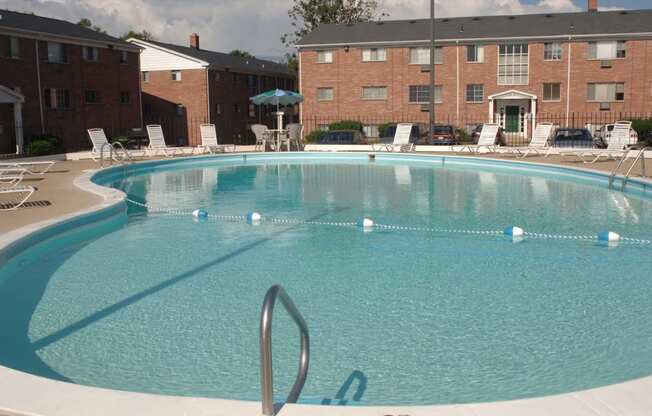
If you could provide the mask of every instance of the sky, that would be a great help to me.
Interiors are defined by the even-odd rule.
[[[201,48],[227,52],[234,49],[246,50],[260,57],[281,57],[287,51],[280,42],[280,36],[291,29],[287,11],[292,5],[292,0],[0,0],[0,8],[26,12],[76,22],[84,16],[116,37],[130,30],[148,30],[160,41],[186,45],[189,35],[194,32],[199,33]],[[577,11],[586,9],[587,0],[436,0],[436,17],[498,14]],[[384,19],[423,18],[429,16],[429,0],[378,0],[380,9],[390,15]],[[652,8],[652,0],[599,0],[601,9],[623,9]]]

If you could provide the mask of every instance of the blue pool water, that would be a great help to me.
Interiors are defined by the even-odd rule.
[[[386,229],[367,232],[348,226],[264,223],[257,225],[214,219],[198,224],[190,216],[155,213],[130,203],[128,215],[117,215],[58,235],[5,262],[0,270],[0,365],[74,383],[144,392],[251,400],[260,398],[258,329],[260,308],[266,290],[275,282],[283,285],[304,315],[311,330],[312,357],[308,379],[300,401],[310,403],[361,405],[459,403],[513,399],[553,394],[612,384],[652,374],[652,244],[623,244],[609,249],[594,241],[529,238],[517,245],[502,235],[466,235]],[[459,159],[411,161],[386,156],[370,163],[365,156],[264,158],[260,157],[209,159],[181,162],[98,176],[97,182],[126,191],[130,199],[158,208],[190,211],[202,207],[212,214],[239,215],[255,210],[268,217],[325,222],[353,222],[364,215],[386,225],[496,231],[517,224],[527,231],[568,235],[591,235],[608,229],[633,238],[652,238],[652,200],[644,196],[611,191],[593,176],[562,176],[563,171],[519,170],[500,165],[462,163]],[[295,379],[298,357],[298,332],[280,307],[274,321],[275,394],[281,401]]]

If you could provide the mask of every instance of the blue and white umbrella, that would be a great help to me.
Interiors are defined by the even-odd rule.
[[[304,97],[296,92],[277,89],[265,92],[250,98],[251,102],[257,105],[277,105],[277,112],[279,119],[278,129],[282,129],[282,114],[278,114],[280,106],[294,105],[303,101]]]

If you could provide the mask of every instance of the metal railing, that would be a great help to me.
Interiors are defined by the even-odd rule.
[[[113,153],[114,149],[123,151],[123,156],[121,160],[117,151],[116,152],[116,157],[117,161],[129,163],[133,161],[130,156],[128,152],[120,142],[116,142],[112,143],[107,142],[102,145],[100,151],[100,167],[104,167],[104,148],[109,145],[109,155],[108,160],[112,163],[114,159]]]
[[[296,403],[307,378],[310,357],[309,336],[308,328],[304,319],[282,286],[274,285],[268,291],[264,299],[261,313],[260,330],[261,370],[261,381],[262,409],[264,415],[275,415],[273,395],[272,337],[272,327],[273,311],[278,298],[290,316],[298,326],[301,337],[299,368],[296,380],[285,403]]]
[[[621,183],[621,191],[624,191],[632,172],[639,160],[641,161],[641,174],[644,178],[647,176],[646,171],[646,167],[645,152],[650,148],[644,147],[640,149],[634,158],[634,160],[625,174],[622,178]],[[614,182],[618,172],[625,162],[629,157],[629,153],[633,150],[636,150],[630,148],[612,171],[609,177],[609,188],[613,188],[613,182]]]

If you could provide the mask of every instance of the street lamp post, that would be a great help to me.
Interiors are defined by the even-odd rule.
[[[435,100],[435,0],[431,0],[430,9],[430,60],[429,67],[430,65],[429,102],[429,142],[434,144],[435,106],[434,104]]]

